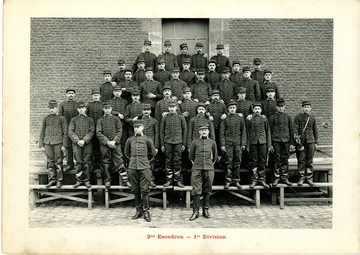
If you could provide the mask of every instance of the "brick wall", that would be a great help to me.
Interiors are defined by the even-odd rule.
[[[37,141],[43,117],[47,115],[47,103],[51,98],[60,101],[65,100],[65,88],[70,87],[76,88],[78,100],[90,101],[90,94],[91,88],[97,87],[103,82],[102,71],[106,69],[117,71],[117,62],[118,58],[124,58],[127,63],[132,63],[141,49],[143,41],[148,38],[153,41],[153,52],[157,54],[161,51],[161,19],[119,19],[63,18],[32,18],[31,22],[30,105],[30,148],[37,148]],[[247,65],[252,67],[252,59],[259,56],[263,61],[264,67],[273,70],[273,79],[279,86],[283,96],[287,101],[287,108],[290,114],[294,116],[300,109],[302,99],[308,99],[312,101],[314,111],[320,123],[326,122],[330,124],[330,128],[326,129],[319,125],[321,144],[332,144],[332,76],[333,42],[333,21],[326,19],[302,20],[270,19],[263,20],[251,19],[223,19],[221,24],[218,19],[210,19],[210,23],[221,25],[221,38],[210,35],[210,46],[221,42],[225,44],[231,60],[239,59],[243,66]],[[42,155],[38,153],[31,153],[31,160],[42,159]]]

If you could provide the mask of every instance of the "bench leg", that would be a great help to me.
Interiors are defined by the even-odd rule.
[[[255,200],[256,204],[256,208],[260,208],[260,190],[256,190]]]
[[[280,209],[284,209],[284,187],[280,187]]]
[[[186,208],[190,208],[190,191],[186,191]]]
[[[272,189],[271,192],[271,203],[272,205],[276,205],[277,204],[277,200],[278,192],[276,188],[276,190]]]
[[[92,207],[92,189],[90,189],[92,188],[88,189],[88,209],[91,209]]]
[[[100,187],[98,190],[97,188],[97,197],[98,201],[102,206],[103,202],[103,191]],[[97,181],[97,185],[101,186],[102,184],[102,176],[101,172],[100,172],[96,174]]]
[[[29,194],[30,198],[29,201],[30,199],[30,207],[32,211],[34,209],[36,205],[35,200],[36,202],[36,194],[34,190],[32,189],[31,189]]]
[[[167,209],[167,196],[165,188],[162,192],[163,198],[163,209]]]
[[[105,189],[105,209],[109,209],[109,190],[107,189]]]

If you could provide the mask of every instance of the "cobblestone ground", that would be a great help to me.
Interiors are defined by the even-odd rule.
[[[112,205],[108,211],[103,206],[95,202],[94,209],[87,209],[87,205],[81,203],[69,201],[54,201],[43,204],[30,211],[29,222],[29,227],[39,228],[46,227],[54,228],[65,227],[71,228],[80,227],[99,227],[104,226],[142,228],[235,228],[258,229],[327,229],[332,228],[332,205],[326,202],[286,203],[285,208],[281,210],[278,205],[271,205],[270,198],[266,196],[262,196],[261,201],[261,208],[257,209],[254,205],[224,192],[221,192],[211,196],[210,201],[211,207],[209,211],[212,217],[211,219],[206,219],[201,216],[196,220],[190,223],[188,220],[192,213],[192,209],[188,209],[179,202],[179,193],[174,193],[168,194],[169,205],[167,209],[163,210],[160,204],[151,203],[151,215],[152,221],[149,223],[143,219],[131,220],[131,216],[134,214],[135,210],[131,201],[120,204]]]

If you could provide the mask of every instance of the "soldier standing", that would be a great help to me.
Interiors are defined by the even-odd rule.
[[[195,78],[195,74],[191,71],[190,70],[190,59],[186,59],[186,58],[182,60],[182,70],[180,74],[180,79],[185,82],[186,82],[187,86],[191,87],[190,86],[194,83]]]
[[[151,41],[147,40],[145,40],[144,43],[144,52],[143,52],[138,55],[136,60],[133,66],[133,72],[136,72],[137,68],[138,59],[143,59],[145,62],[145,67],[152,67],[155,71],[156,66],[156,62],[157,58],[155,54],[150,52],[151,46],[152,45]]]
[[[240,86],[246,88],[246,99],[250,100],[253,102],[257,101],[258,102],[262,101],[261,100],[261,96],[260,89],[258,81],[254,80],[251,79],[251,72],[250,68],[246,67],[244,67],[242,73],[243,71],[243,79],[240,83]]]
[[[232,82],[229,80],[230,74],[230,69],[226,67],[226,68],[223,69],[221,73],[222,81],[221,81],[217,83],[216,82],[215,89],[218,89],[220,91],[221,99],[225,102],[223,103],[228,104],[232,98],[233,100],[236,94],[236,84]]]
[[[145,81],[146,80],[145,71],[145,60],[141,58],[140,57],[137,61],[137,66],[138,68],[134,74],[132,78],[133,80],[137,82],[138,86],[139,87],[141,83]]]
[[[158,68],[153,77],[155,78],[153,79],[161,83],[161,86],[164,86],[166,82],[170,81],[171,79],[171,74],[170,72],[165,70],[165,60],[163,59],[158,59],[157,61],[158,65],[157,63]]]
[[[266,92],[269,87],[273,89],[274,89],[275,93],[275,97],[276,99],[280,98],[280,93],[277,86],[274,82],[271,81],[272,76],[272,72],[269,70],[264,70],[264,77],[263,81],[260,85],[261,96],[262,100],[266,99]]]
[[[217,54],[216,56],[211,57],[211,60],[215,60],[217,65],[216,68],[216,72],[220,73],[225,67],[231,68],[230,67],[230,62],[228,57],[224,56],[224,45],[222,44],[218,44],[216,48]]]
[[[232,72],[229,79],[234,83],[235,83],[237,87],[239,87],[242,79],[243,79],[243,76],[241,72],[241,66],[240,61],[234,60],[232,66]]]
[[[211,86],[210,84],[205,82],[204,80],[205,76],[205,70],[203,69],[199,69],[196,71],[196,75],[197,81],[190,88],[195,102],[199,103],[200,102],[205,103],[206,105],[210,104],[211,90]]]
[[[269,119],[273,114],[275,114],[277,108],[276,106],[275,91],[273,88],[269,87],[268,87],[266,91],[266,99],[262,101],[261,102],[263,111],[262,109],[262,111],[265,116]]]
[[[112,77],[111,76],[111,71],[107,70],[105,70],[104,72],[103,70],[103,75],[105,82],[99,87],[102,101],[105,102],[111,99],[113,95],[113,88],[116,84],[115,82],[111,82]]]
[[[253,61],[255,69],[251,74],[251,78],[254,80],[258,81],[259,85],[262,84],[264,75],[264,73],[265,72],[261,71],[261,59],[259,58],[255,58]]]
[[[141,114],[142,110],[142,104],[140,101],[140,91],[138,90],[133,90],[131,94],[132,99],[132,103],[127,105],[125,109],[124,120],[126,122],[127,126],[127,131],[128,137],[133,136],[134,134],[133,126],[133,122],[134,118]]]
[[[112,77],[112,82],[116,82],[117,86],[118,85],[122,82],[125,81],[125,77],[124,74],[125,76],[124,70],[125,72],[125,61],[126,60],[122,59],[118,61],[119,69],[119,71],[115,73]]]
[[[153,77],[153,70],[151,67],[147,67],[146,70],[146,81],[140,84],[140,96],[142,100],[143,104],[144,103],[150,104],[151,108],[151,115],[154,116],[156,103],[158,101],[162,98],[162,87],[160,83],[160,82],[154,80]]]
[[[183,71],[183,64],[184,59],[188,59],[189,61],[189,67],[190,65],[190,59],[191,57],[188,53],[187,55],[188,47],[187,43],[183,43],[180,45],[180,49],[181,53],[177,55],[177,60],[178,66],[180,69],[180,71]]]
[[[205,81],[210,84],[212,89],[215,89],[216,84],[221,81],[221,75],[217,72],[215,71],[216,67],[216,61],[212,59],[212,60],[209,61],[208,66],[208,70],[205,74]]]
[[[132,101],[131,96],[131,92],[134,90],[138,90],[139,88],[139,86],[137,82],[135,81],[133,81],[132,77],[133,77],[131,69],[126,69],[124,70],[125,80],[118,85],[121,87],[122,93],[121,97],[128,101],[128,103],[131,103]]]
[[[179,68],[178,67],[177,57],[171,52],[170,53],[172,44],[170,40],[165,40],[164,42],[164,46],[165,52],[159,55],[158,58],[164,59],[165,61],[165,67],[167,71],[171,71],[175,68]]]
[[[178,101],[182,99],[182,96],[184,89],[188,87],[186,83],[186,82],[183,81],[179,79],[180,71],[178,68],[173,68],[171,72],[172,78],[173,79],[165,83],[165,86],[169,86],[171,87],[173,100]]]
[[[203,48],[203,44],[201,43],[196,43],[195,48],[196,54],[192,55],[191,58],[191,65],[190,65],[193,70],[202,69],[206,70],[208,62],[208,59],[205,53],[202,53]]]

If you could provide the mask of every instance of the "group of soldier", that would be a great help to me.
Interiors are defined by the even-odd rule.
[[[312,162],[315,150],[318,145],[318,134],[315,116],[311,115],[311,105],[309,101],[302,102],[302,112],[293,119],[285,111],[285,100],[280,97],[279,89],[271,79],[273,73],[269,70],[261,71],[261,59],[254,59],[255,71],[246,66],[241,69],[240,61],[231,61],[224,55],[224,45],[217,45],[217,55],[208,60],[206,54],[202,53],[203,46],[200,42],[195,45],[196,54],[191,56],[187,54],[187,43],[180,44],[181,53],[176,56],[171,53],[171,43],[168,39],[164,43],[164,52],[158,56],[150,52],[151,42],[147,40],[143,43],[145,51],[138,56],[133,66],[127,68],[124,60],[118,60],[120,70],[112,75],[110,71],[103,72],[105,82],[98,88],[92,89],[92,102],[87,103],[75,101],[76,93],[72,87],[66,90],[67,100],[58,104],[54,99],[49,102],[50,115],[45,117],[42,125],[38,147],[44,147],[48,162],[49,180],[47,187],[55,185],[60,189],[63,179],[62,152],[66,153],[67,167],[64,172],[75,168],[76,188],[83,184],[90,189],[90,171],[95,168],[102,169],[105,187],[109,188],[112,181],[111,172],[118,172],[123,183],[131,188],[135,196],[136,212],[133,219],[144,216],[146,221],[151,221],[149,210],[149,187],[156,187],[154,175],[154,159],[165,159],[166,182],[164,186],[176,185],[183,188],[181,172],[182,165],[187,164],[191,165],[191,180],[193,200],[193,213],[189,220],[193,220],[199,217],[200,195],[203,195],[203,217],[209,218],[209,197],[214,179],[214,164],[219,164],[225,168],[225,190],[232,184],[240,190],[240,164],[246,159],[246,165],[252,173],[250,188],[254,188],[258,183],[267,188],[265,170],[270,153],[274,179],[272,185],[282,182],[290,186],[288,164],[290,152],[296,150],[300,187],[305,181],[314,186]]]

